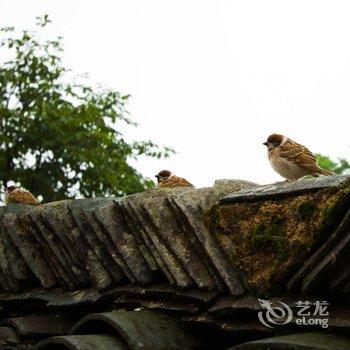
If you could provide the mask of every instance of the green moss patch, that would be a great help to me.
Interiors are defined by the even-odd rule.
[[[349,188],[334,189],[314,192],[271,200],[255,202],[225,204],[215,206],[209,216],[211,232],[216,235],[218,241],[235,267],[242,273],[246,286],[252,292],[257,291],[261,295],[270,296],[284,290],[286,280],[290,277],[327,237],[331,235],[348,207],[349,201]]]

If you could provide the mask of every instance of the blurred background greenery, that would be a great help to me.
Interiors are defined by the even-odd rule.
[[[350,164],[348,160],[344,158],[340,158],[336,160],[333,160],[329,157],[325,155],[320,154],[316,154],[317,159],[320,166],[326,169],[332,170],[333,171],[338,174],[348,174],[350,171]]]
[[[137,127],[128,114],[126,107],[130,96],[110,89],[88,86],[81,77],[71,78],[72,74],[62,63],[62,37],[51,40],[41,39],[50,21],[47,15],[37,18],[37,31],[18,30],[14,28],[2,28],[0,32],[1,38],[0,55],[9,59],[0,64],[0,165],[1,193],[10,181],[21,185],[36,195],[40,195],[45,202],[77,197],[104,196],[120,196],[144,190],[153,186],[154,182],[145,177],[129,164],[131,159],[136,159],[143,155],[153,158],[167,157],[174,151],[167,147],[159,147],[150,140],[128,141],[122,132],[124,125]]]

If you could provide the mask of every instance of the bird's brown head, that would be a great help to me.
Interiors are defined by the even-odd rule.
[[[158,182],[160,182],[166,180],[172,175],[170,171],[166,170],[164,170],[160,171],[157,175],[154,176],[157,178]]]
[[[267,146],[268,150],[270,150],[281,145],[284,141],[286,139],[283,135],[279,134],[273,134],[269,136],[266,142],[263,143],[263,145]]]
[[[16,186],[10,186],[6,188],[6,192],[9,193],[10,193],[19,187]]]

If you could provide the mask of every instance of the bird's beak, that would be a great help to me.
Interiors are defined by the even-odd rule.
[[[264,142],[263,145],[268,146],[268,142]]]
[[[155,176],[159,182],[160,176],[159,175],[155,175]]]

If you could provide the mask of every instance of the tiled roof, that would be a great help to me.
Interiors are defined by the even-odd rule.
[[[35,343],[52,335],[58,336],[40,344],[43,350],[56,343],[63,349],[110,349],[135,349],[139,346],[131,340],[135,337],[114,325],[124,317],[119,311],[142,307],[150,312],[130,312],[126,317],[136,318],[141,325],[145,344],[155,349],[174,348],[168,343],[152,345],[152,340],[160,330],[146,330],[143,319],[164,317],[159,311],[173,317],[166,320],[166,329],[175,319],[182,324],[172,325],[174,338],[164,337],[178,343],[185,336],[188,348],[193,347],[190,338],[203,345],[201,337],[209,344],[217,339],[225,339],[219,348],[277,333],[259,323],[257,313],[261,308],[256,296],[280,298],[292,307],[295,300],[307,296],[311,299],[321,296],[332,302],[330,328],[336,334],[350,328],[350,310],[349,305],[350,283],[349,246],[350,234],[350,178],[345,176],[331,176],[263,186],[244,181],[218,181],[213,188],[193,189],[152,190],[122,198],[99,198],[57,202],[33,207],[12,204],[0,210],[0,282],[3,290],[0,294],[1,315],[0,342],[14,348],[29,348]],[[98,336],[91,338],[94,326],[98,331]],[[198,329],[205,329],[205,335],[198,337]],[[82,323],[92,323],[93,327],[81,327]]]

